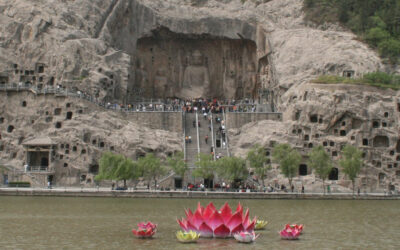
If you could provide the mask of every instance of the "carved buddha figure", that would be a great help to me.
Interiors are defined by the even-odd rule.
[[[254,63],[248,63],[246,72],[247,71],[245,76],[244,91],[244,97],[249,98],[254,98],[256,91],[257,80],[257,76],[255,67]]]
[[[182,97],[190,97],[195,98],[200,97],[204,97],[208,94],[210,81],[209,80],[209,73],[207,68],[203,64],[203,57],[199,50],[193,52],[190,65],[186,68],[184,72],[183,87],[181,93]]]
[[[237,85],[236,76],[236,72],[235,65],[232,63],[230,63],[224,75],[223,88],[224,93],[223,93],[225,98],[228,99],[235,99],[236,97],[236,92],[238,87]]]
[[[155,89],[159,91],[159,93],[156,93],[156,96],[166,98],[164,97],[168,97],[169,93],[168,86],[168,79],[166,75],[166,71],[164,67],[161,67],[157,69],[156,75],[154,81],[154,83]]]

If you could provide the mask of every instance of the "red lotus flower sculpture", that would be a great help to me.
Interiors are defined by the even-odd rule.
[[[201,237],[215,237],[220,238],[233,237],[234,234],[240,232],[253,232],[256,221],[255,217],[252,222],[249,219],[249,210],[247,209],[243,217],[243,208],[239,203],[235,212],[233,214],[229,205],[226,203],[222,206],[220,210],[216,209],[212,202],[207,205],[207,208],[202,207],[199,202],[197,209],[194,213],[189,209],[185,210],[186,218],[182,218],[182,220],[177,220],[182,230],[187,232],[191,230],[200,233]]]
[[[153,224],[152,222],[143,223],[145,222],[141,222],[137,224],[138,228],[141,229],[147,229],[151,228],[154,231],[156,231],[157,227],[157,224]]]
[[[297,229],[300,233],[301,234],[303,230],[303,224],[297,225],[299,224],[286,224],[285,229],[290,228],[294,229],[293,228]]]
[[[149,238],[153,236],[156,232],[157,228],[157,224],[154,224],[150,222],[144,223],[145,222],[141,222],[137,224],[138,228],[137,230],[133,229],[132,231],[135,236],[139,238]]]
[[[287,224],[283,230],[279,232],[282,239],[291,240],[296,240],[300,236],[301,232],[298,227],[297,227],[290,225]]]

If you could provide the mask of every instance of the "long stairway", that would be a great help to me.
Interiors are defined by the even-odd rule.
[[[199,151],[197,133],[196,117],[196,113],[186,113],[185,116],[185,136],[191,138],[191,142],[186,141],[185,145],[186,149],[186,160],[189,168],[191,169],[195,167],[195,163],[197,160],[197,158]]]

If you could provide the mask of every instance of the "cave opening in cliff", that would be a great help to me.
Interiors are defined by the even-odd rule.
[[[203,97],[208,98],[233,99],[256,98],[258,91],[258,81],[257,72],[259,67],[256,54],[257,48],[255,42],[247,39],[231,39],[223,37],[216,37],[205,34],[200,35],[175,33],[165,28],[160,28],[152,31],[151,35],[140,38],[137,42],[134,82],[128,88],[130,99],[149,98],[164,98],[177,97],[182,99]]]
[[[308,173],[307,165],[305,164],[300,164],[299,167],[299,175],[302,176],[306,176]]]
[[[338,168],[332,168],[329,174],[329,175],[328,179],[331,180],[338,180],[339,175],[339,171]]]
[[[176,177],[174,180],[174,185],[175,189],[181,189],[183,187],[183,183],[182,178],[180,178]]]
[[[54,115],[60,115],[62,110],[61,108],[56,108],[54,111]]]
[[[373,147],[389,147],[389,138],[386,136],[376,136],[373,140]]]

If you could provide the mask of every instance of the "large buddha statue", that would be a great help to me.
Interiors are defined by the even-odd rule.
[[[154,83],[155,89],[159,91],[158,93],[155,93],[156,96],[160,98],[164,98],[169,97],[170,93],[170,87],[168,83],[168,80],[165,68],[163,67],[161,67],[157,69],[156,75],[154,81]]]
[[[209,93],[210,83],[209,78],[209,74],[208,69],[204,66],[203,61],[203,55],[197,50],[192,53],[191,62],[189,66],[187,66],[184,72],[183,82],[181,92],[181,98],[194,98],[207,97]]]
[[[244,84],[245,84],[244,93],[244,97],[247,98],[255,98],[257,89],[257,75],[254,63],[248,63],[247,66]]]

